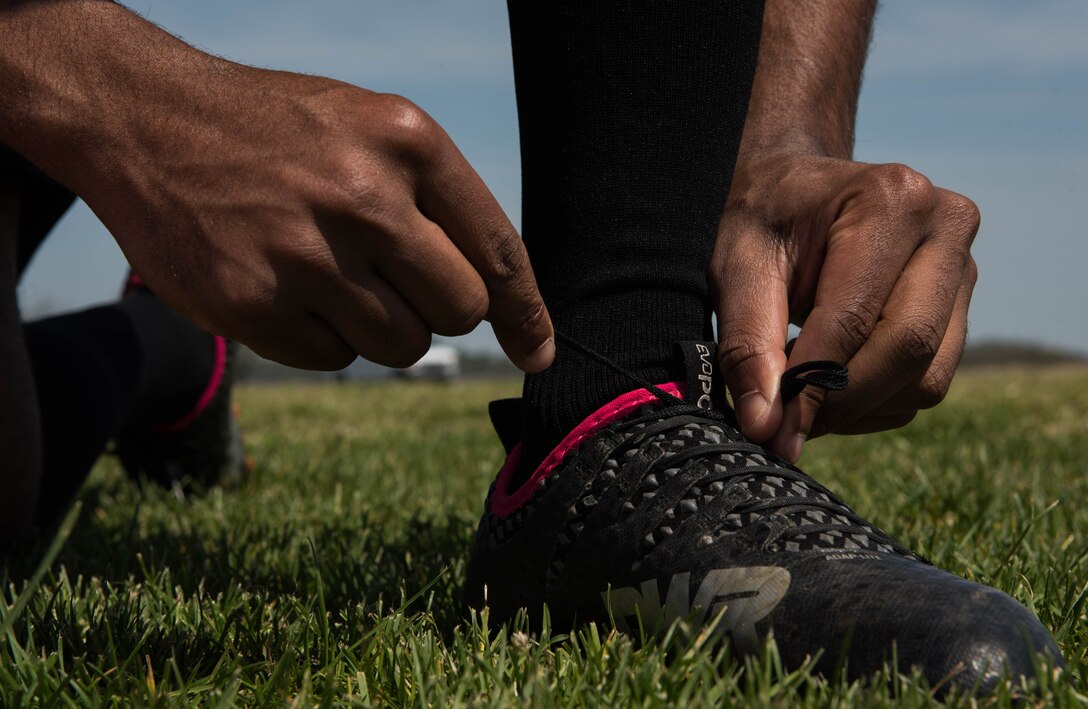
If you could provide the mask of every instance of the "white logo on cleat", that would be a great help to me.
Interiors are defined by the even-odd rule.
[[[660,601],[657,579],[642,581],[640,591],[630,587],[615,589],[601,593],[618,629],[630,633],[628,618],[635,617],[636,628],[640,618],[644,629],[651,633],[663,631],[668,625],[679,619],[686,619],[698,626],[715,618],[724,611],[716,630],[731,633],[735,649],[744,654],[758,651],[759,643],[755,625],[772,612],[787,592],[791,578],[788,570],[780,567],[759,566],[712,570],[705,576],[695,595],[694,601],[690,601],[690,572],[678,573],[671,578],[664,605]]]
[[[697,406],[702,409],[709,410],[713,407],[711,397],[712,387],[713,367],[710,361],[710,350],[706,345],[700,344],[696,344],[696,349],[699,354],[701,372],[698,376],[701,386],[702,393],[697,400]]]

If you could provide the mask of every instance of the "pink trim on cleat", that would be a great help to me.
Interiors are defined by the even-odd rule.
[[[521,455],[521,443],[512,449],[499,473],[490,503],[492,513],[501,517],[510,515],[526,503],[536,491],[542,481],[587,439],[609,424],[626,416],[638,408],[658,400],[654,393],[646,389],[639,389],[621,395],[589,416],[570,432],[542,462],[527,481],[519,488],[511,493],[507,491]],[[681,381],[658,385],[663,392],[683,399],[685,386]]]
[[[224,337],[214,335],[215,359],[212,374],[204,390],[193,409],[183,417],[171,423],[150,427],[151,431],[158,433],[176,433],[188,427],[204,412],[214,399],[222,381],[225,373],[227,362],[227,343]]]
[[[145,284],[141,277],[133,271],[130,271],[122,292],[122,297],[127,296],[132,289],[139,288],[146,288]]]

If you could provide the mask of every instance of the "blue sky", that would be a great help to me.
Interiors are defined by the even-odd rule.
[[[979,204],[984,219],[974,251],[981,272],[971,316],[971,338],[1031,339],[1088,353],[1088,240],[1082,217],[1088,198],[1088,3],[898,0],[881,7],[860,104],[856,154],[857,160],[906,163],[930,177],[935,184],[967,194]],[[444,126],[517,224],[520,211],[520,180],[516,118],[505,6],[501,0],[338,0],[309,4],[278,0],[186,1],[141,0],[128,6],[202,48],[245,63],[327,75],[372,89],[402,93],[424,107]],[[84,205],[75,207],[40,252],[19,290],[25,312],[57,312],[115,298],[125,270],[124,261],[108,234]],[[462,341],[470,349],[496,348],[486,324]]]

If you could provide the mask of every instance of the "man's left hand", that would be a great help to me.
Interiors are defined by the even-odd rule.
[[[965,346],[968,306],[978,272],[969,250],[980,224],[976,205],[958,193],[934,187],[926,177],[900,164],[875,165],[812,155],[786,155],[738,164],[709,273],[719,322],[721,366],[745,435],[795,462],[807,438],[828,433],[865,433],[902,426],[944,398]],[[780,377],[788,367],[811,360],[832,360],[848,365],[851,384],[844,391],[827,394],[813,386],[784,406],[779,390]],[[787,328],[791,321],[804,327],[787,352]]]

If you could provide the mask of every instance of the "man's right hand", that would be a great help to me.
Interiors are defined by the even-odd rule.
[[[39,30],[80,19],[92,38],[65,51],[72,56],[33,57],[36,45],[15,46],[40,73],[11,79],[11,58],[0,65],[0,95],[30,102],[12,117],[28,131],[0,137],[81,195],[115,237],[134,268],[158,295],[207,329],[240,340],[262,355],[295,366],[322,369],[342,368],[357,355],[390,366],[409,366],[427,351],[432,334],[464,335],[486,317],[510,360],[527,373],[546,369],[555,354],[552,327],[519,236],[485,185],[445,133],[424,111],[402,97],[375,93],[327,79],[240,66],[200,53],[124,10],[106,3],[42,3],[30,11],[0,11],[0,38],[22,38],[10,25],[33,18]],[[44,112],[64,128],[33,120]]]
[[[425,112],[403,98],[371,92],[321,78],[243,68],[224,88],[236,91],[226,112],[210,121],[187,119],[138,158],[125,190],[130,197],[98,204],[90,200],[137,270],[154,290],[206,328],[233,336],[265,356],[293,365],[322,369],[343,367],[358,355],[389,366],[410,366],[429,349],[431,334],[465,335],[487,316],[510,359],[525,371],[538,371],[551,363],[551,325],[519,236],[485,185],[440,127]]]

